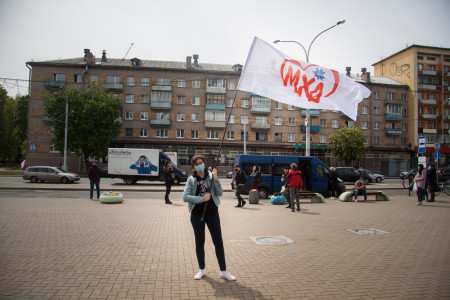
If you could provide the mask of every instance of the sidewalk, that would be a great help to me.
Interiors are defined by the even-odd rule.
[[[237,203],[231,191],[224,194],[220,208],[223,236],[228,270],[237,277],[237,282],[227,282],[219,278],[219,271],[212,243],[208,233],[205,244],[207,277],[196,282],[193,278],[198,269],[193,234],[186,203],[182,202],[180,192],[172,195],[173,205],[164,205],[162,192],[144,193],[129,199],[124,191],[125,203],[108,205],[82,198],[60,198],[35,195],[32,199],[7,197],[0,198],[0,299],[218,299],[222,298],[233,299],[450,299],[450,197],[441,194],[434,203],[426,203],[421,207],[415,206],[415,197],[409,197],[405,196],[391,196],[391,201],[348,203],[328,199],[322,204],[302,203],[302,211],[293,213],[282,206],[274,206],[264,199],[257,205],[248,204],[243,208],[234,208]],[[287,244],[256,244],[250,237],[268,237],[283,236],[294,242]],[[347,229],[376,228],[387,233],[376,235],[357,235]],[[266,239],[272,242],[281,241],[275,238]]]

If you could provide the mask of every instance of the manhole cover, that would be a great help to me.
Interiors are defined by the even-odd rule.
[[[286,237],[282,236],[251,236],[250,239],[254,241],[257,244],[286,244],[293,243],[295,242]]]
[[[372,228],[360,228],[358,229],[346,229],[349,231],[356,234],[363,235],[374,235],[387,234],[390,232],[387,232],[380,230]]]

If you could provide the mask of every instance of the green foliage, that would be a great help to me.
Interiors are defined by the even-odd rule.
[[[338,157],[339,160],[344,160],[348,166],[353,160],[360,160],[364,158],[366,153],[366,149],[364,145],[366,139],[361,129],[359,128],[353,128],[345,127],[340,129],[334,134],[329,137],[329,142],[328,144],[331,149],[333,154]]]
[[[47,116],[55,120],[52,141],[57,149],[63,154],[64,146],[65,124],[65,106],[67,97],[69,110],[68,117],[68,151],[76,151],[83,155],[85,160],[90,156],[98,158],[103,157],[107,154],[107,150],[111,140],[120,133],[120,128],[114,121],[120,117],[119,105],[120,101],[112,94],[105,92],[98,87],[94,85],[89,86],[87,90],[79,91],[73,88],[65,88],[52,94],[45,95],[45,108]]]

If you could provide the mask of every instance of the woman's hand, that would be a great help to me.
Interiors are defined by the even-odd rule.
[[[209,201],[211,198],[211,194],[210,193],[206,193],[204,196],[204,198],[205,202]]]
[[[217,170],[215,167],[212,171],[212,173],[213,179],[217,179],[218,175],[217,174]]]

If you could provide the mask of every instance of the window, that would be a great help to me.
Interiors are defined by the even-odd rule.
[[[280,143],[282,142],[282,133],[275,133],[275,142]]]
[[[218,131],[207,131],[207,139],[218,139],[219,134]]]
[[[192,99],[192,105],[200,105],[200,97],[196,96],[193,96]]]
[[[378,145],[380,144],[380,137],[378,136],[374,136],[373,139],[373,144]]]
[[[98,82],[98,76],[96,75],[90,75],[90,82],[93,83],[97,84]]]
[[[388,104],[386,107],[386,113],[391,114],[401,114],[402,112],[402,107],[403,106],[399,105]]]
[[[337,120],[332,120],[332,128],[339,128],[339,121]]]
[[[177,121],[182,122],[186,121],[185,120],[185,114],[183,113],[177,113]]]
[[[277,101],[275,101],[275,109],[280,109],[281,111],[282,107],[282,103]]]
[[[427,57],[427,60],[435,61],[437,59],[434,57]]]
[[[232,131],[227,131],[227,140],[234,140],[234,132]]]
[[[192,88],[200,88],[200,81],[198,80],[193,80],[192,83]]]
[[[406,117],[408,116],[408,110],[404,108],[403,107],[402,114],[405,118]]]
[[[295,106],[291,105],[288,105],[288,110],[295,110]]]
[[[208,87],[216,87],[223,88],[224,86],[224,80],[220,78],[208,78],[207,81]]]
[[[107,76],[107,83],[119,83],[119,76]]]
[[[291,126],[295,126],[295,118],[291,117],[289,117],[288,121],[288,125]]]
[[[241,107],[244,108],[248,108],[249,102],[250,101],[246,99],[242,99],[241,102]]]
[[[375,114],[379,115],[380,113],[380,107],[374,107],[374,114]]]
[[[265,132],[256,132],[256,141],[267,141],[268,138],[268,134]]]
[[[140,137],[147,137],[147,129],[145,128],[141,128],[140,131]]]
[[[134,95],[128,94],[126,96],[126,103],[134,103]]]
[[[327,120],[325,119],[320,119],[320,127],[325,128],[327,127]]]
[[[148,120],[148,112],[141,112],[140,115],[140,120]]]
[[[49,152],[50,152],[56,153],[61,152],[57,150],[55,145],[54,144],[50,144],[50,147]]]
[[[295,142],[295,134],[288,134],[288,142]]]
[[[241,116],[241,124],[248,124],[248,116]]]
[[[199,131],[197,130],[191,130],[191,139],[198,139],[199,137]]]
[[[349,121],[346,122],[348,127],[351,128],[355,127],[355,121],[351,121],[353,120]]]
[[[170,86],[170,78],[158,78],[157,84],[161,86]]]
[[[133,120],[134,118],[134,112],[125,112],[125,120]]]
[[[407,102],[408,98],[407,100],[407,95],[408,94],[404,93],[402,95],[402,100],[403,102]]]
[[[146,94],[142,95],[141,96],[141,103],[143,104],[147,104],[149,103],[149,99],[148,95],[144,95]]]
[[[275,117],[275,125],[282,125],[282,118],[280,117]]]
[[[229,123],[230,124],[234,124],[235,120],[235,116],[234,115],[230,115],[229,118],[228,124]]]
[[[379,91],[374,91],[374,99],[380,99],[380,96]]]
[[[166,129],[157,129],[156,132],[156,137],[159,138],[167,138],[168,136],[168,130]]]
[[[256,124],[267,124],[268,119],[266,118],[268,117],[256,116],[255,121]]]
[[[418,128],[424,128],[424,122],[418,122]]]
[[[367,106],[363,106],[362,109],[362,114],[368,114],[368,107]]]
[[[241,141],[244,141],[244,133],[245,132],[241,131]],[[248,141],[248,130],[246,133],[246,141]]]
[[[64,82],[65,80],[65,74],[58,73],[54,73],[53,76],[53,80],[55,81],[59,81]]]
[[[267,98],[258,96],[252,96],[252,107],[258,108],[262,108],[269,109],[270,111],[271,105],[271,100]]]
[[[82,78],[81,74],[74,74],[74,81],[72,82],[76,83],[80,83],[82,82]]]
[[[428,94],[428,99],[431,100],[436,100],[436,95],[434,94]]]
[[[417,56],[418,61],[419,60],[423,60],[423,56]]]
[[[375,122],[374,124],[374,128],[375,130],[379,130],[380,128],[380,123],[379,122]]]
[[[194,122],[199,122],[199,114],[197,113],[193,114],[191,114],[191,121]]]
[[[234,99],[227,99],[227,107],[233,107],[234,101]]]
[[[235,82],[232,81],[228,81],[228,90],[235,90],[236,86],[235,87]]]
[[[386,95],[386,99],[389,100],[393,100],[394,98],[394,93],[387,92]]]
[[[156,120],[169,120],[169,113],[162,112],[158,112],[157,114],[156,112]]]
[[[125,128],[125,136],[129,136],[127,137],[133,136],[133,129],[131,128]]]
[[[368,129],[368,122],[367,121],[363,121],[362,124],[362,129]]]
[[[393,137],[388,136],[387,138],[386,136],[386,144],[389,145],[394,145],[395,143],[395,138]]]
[[[402,126],[402,130],[404,131],[408,131],[408,124],[407,123],[403,123]]]
[[[206,114],[205,119],[208,121],[225,121],[225,112],[223,111],[206,111]]]
[[[141,80],[141,85],[144,86],[149,86],[150,84],[150,79],[147,77],[142,77]]]
[[[135,77],[127,77],[127,86],[134,86],[135,84]]]
[[[436,129],[436,123],[432,122],[428,122],[428,129]]]
[[[182,88],[186,87],[186,80],[184,79],[178,79],[178,87]]]
[[[185,105],[185,96],[178,96],[177,99],[177,104],[181,105]]]
[[[325,135],[320,135],[320,143],[325,144],[327,143],[327,136]]]
[[[176,137],[179,138],[184,138],[184,130],[182,129],[178,129],[176,132]]]
[[[419,71],[422,71],[423,69],[423,64],[418,64],[417,67]]]

